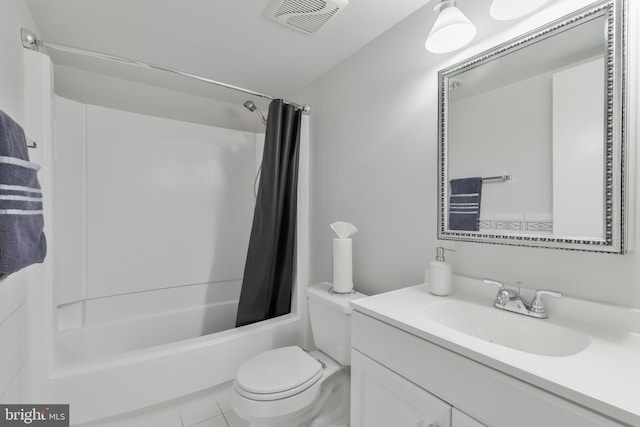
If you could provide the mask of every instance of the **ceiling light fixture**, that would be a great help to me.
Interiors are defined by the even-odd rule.
[[[493,18],[497,20],[508,20],[517,18],[525,15],[533,11],[541,6],[549,0],[493,0],[493,1],[490,7],[490,13]]]
[[[471,22],[455,5],[455,0],[441,0],[433,9],[440,11],[425,43],[425,48],[432,53],[445,53],[453,51],[466,45],[476,36],[476,28]]]

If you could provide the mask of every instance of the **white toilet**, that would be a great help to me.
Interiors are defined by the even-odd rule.
[[[296,346],[279,348],[262,353],[245,362],[238,370],[232,390],[231,404],[236,414],[255,427],[262,426],[307,426],[312,427],[349,426],[350,384],[349,372],[351,345],[351,333],[349,301],[366,296],[359,293],[344,295],[330,293],[331,283],[322,283],[308,287],[307,293],[313,338],[319,350],[308,352]]]

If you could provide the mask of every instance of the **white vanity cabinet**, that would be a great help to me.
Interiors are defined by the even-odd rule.
[[[351,426],[356,427],[422,426],[427,427],[487,427],[430,393],[361,353],[354,349],[352,353],[352,391]]]
[[[351,425],[355,427],[389,426],[478,427],[529,427],[550,426],[573,427],[600,427],[627,426],[553,394],[483,364],[394,326],[360,312],[356,308],[352,316],[352,380]]]
[[[487,427],[420,387],[354,349],[352,353],[352,390],[351,427],[358,427],[421,426],[426,427]]]
[[[485,425],[479,422],[472,418],[455,408],[452,408],[452,427],[486,427]]]
[[[377,427],[402,426],[447,427],[451,426],[451,406],[433,395],[359,352],[354,350],[352,354],[352,366],[351,370],[352,390],[351,427]]]

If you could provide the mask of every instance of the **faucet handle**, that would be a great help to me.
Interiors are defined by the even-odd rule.
[[[546,308],[545,308],[542,297],[544,295],[548,295],[556,298],[560,298],[563,296],[562,292],[553,291],[547,290],[537,290],[530,306],[529,310],[534,313],[538,314],[542,317],[546,318],[547,316]]]
[[[505,288],[504,284],[498,281],[492,280],[493,279],[484,278],[483,281],[486,284],[498,285],[499,290],[503,290]]]
[[[490,279],[484,278],[483,282],[487,284],[497,285],[499,289],[493,306],[502,307],[506,304],[512,299],[517,297],[519,295],[513,290],[505,287],[504,283]]]

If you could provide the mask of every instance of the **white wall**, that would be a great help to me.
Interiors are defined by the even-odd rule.
[[[0,403],[17,403],[27,401],[29,394],[27,371],[27,362],[29,355],[27,340],[27,304],[28,268],[12,275],[0,284]],[[24,63],[23,50],[19,34],[20,27],[36,28],[23,0],[3,0],[0,4],[0,72],[0,109],[11,116],[24,127],[25,123]]]
[[[55,269],[56,303],[61,304],[184,286],[200,287],[211,283],[208,293],[221,293],[213,287],[236,287],[238,295],[243,272],[254,204],[253,186],[255,173],[256,136],[252,133],[183,122],[84,104],[56,96],[57,139],[55,225],[58,234]],[[149,306],[161,304],[163,299],[146,295],[145,300]],[[64,315],[82,315],[82,308],[66,309]]]
[[[331,280],[331,232],[329,224],[337,220],[346,220],[356,225],[361,231],[354,237],[354,279],[357,289],[365,293],[377,293],[422,282],[424,270],[435,255],[435,246],[443,245],[457,250],[448,257],[456,273],[477,277],[490,277],[508,282],[521,281],[525,287],[558,289],[572,296],[636,307],[640,307],[640,253],[636,251],[624,256],[458,242],[441,242],[436,239],[437,183],[437,71],[590,3],[583,1],[558,0],[539,13],[526,19],[508,31],[489,40],[479,40],[469,48],[450,55],[435,55],[425,52],[423,45],[433,13],[431,5],[425,6],[349,58],[297,96],[312,105],[311,154],[312,197],[311,206],[312,236],[312,281]],[[637,6],[632,0],[631,10],[630,59],[635,70],[638,61]],[[637,95],[637,80],[633,74],[630,78],[632,95]],[[628,114],[633,121],[638,119],[637,109]]]

